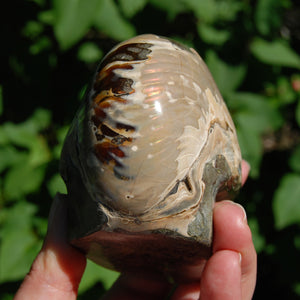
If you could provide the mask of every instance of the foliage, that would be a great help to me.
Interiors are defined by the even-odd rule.
[[[65,192],[65,186],[58,173],[58,163],[62,143],[68,128],[98,61],[115,43],[141,33],[153,33],[174,38],[195,48],[205,60],[212,73],[231,112],[236,125],[243,157],[252,165],[250,177],[238,199],[246,208],[256,248],[259,255],[258,282],[254,299],[264,299],[266,290],[270,299],[298,299],[300,295],[300,276],[298,270],[300,247],[300,143],[300,45],[299,36],[292,31],[300,24],[289,21],[289,14],[300,4],[291,0],[201,0],[22,0],[8,1],[4,10],[11,17],[1,26],[2,40],[0,61],[2,68],[0,79],[0,116],[2,124],[0,128],[0,276],[0,299],[10,299],[28,270],[41,245],[47,226],[47,215],[55,192]],[[89,263],[80,288],[80,300],[98,296],[113,283],[117,274]]]

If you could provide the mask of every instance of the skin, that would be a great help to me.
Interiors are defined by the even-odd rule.
[[[257,258],[252,239],[251,232],[248,226],[245,210],[238,204],[228,201],[222,201],[215,204],[214,213],[214,231],[213,254],[206,264],[200,280],[187,283],[179,283],[170,297],[171,284],[166,279],[159,275],[146,273],[134,274],[126,273],[122,274],[102,300],[125,299],[165,299],[168,295],[170,300],[192,300],[196,299],[205,300],[247,300],[252,298],[256,282]],[[15,296],[14,300],[55,299],[76,300],[78,287],[86,265],[86,259],[83,254],[68,244],[66,240],[66,222],[65,218],[66,212],[66,196],[58,195],[54,200],[49,217],[49,223],[48,232],[41,250]],[[248,163],[242,162],[243,183],[245,182],[250,169]]]

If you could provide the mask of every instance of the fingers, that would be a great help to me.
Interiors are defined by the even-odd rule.
[[[241,170],[242,176],[242,185],[244,185],[247,179],[248,175],[250,171],[250,166],[248,162],[244,160],[242,162],[242,167],[241,165],[242,171]]]
[[[254,291],[256,280],[257,256],[252,240],[251,232],[249,227],[247,224],[246,214],[243,208],[238,204],[228,201],[223,201],[216,204],[214,211],[214,231],[213,256],[219,252],[223,252],[227,250],[241,254],[241,296],[243,300],[251,299]]]
[[[234,251],[227,250],[223,250],[215,253],[208,261],[202,274],[201,283],[195,282],[180,285],[176,290],[172,298],[172,300],[224,300],[241,300],[241,258],[240,254]]]
[[[245,211],[241,206],[230,201],[224,201],[216,203],[214,211],[214,236],[213,253],[212,257],[208,260],[201,277],[201,283],[196,282],[179,286],[173,296],[172,300],[196,299],[207,300],[250,300],[253,296],[256,280],[256,254],[252,240],[251,233],[247,223]]]
[[[197,280],[197,282],[195,282],[180,284],[176,289],[173,295],[172,296],[171,300],[198,300],[200,296],[200,284]]]
[[[26,277],[15,297],[15,300],[40,299],[60,299],[71,300],[76,299],[78,286],[86,265],[86,261],[85,256],[66,242],[66,197],[62,195],[57,195],[53,202],[49,217],[48,233],[45,242],[41,251],[35,260],[29,273]]]
[[[168,283],[163,275],[154,273],[137,273],[139,274],[131,273],[125,273],[127,274],[122,274],[113,286],[102,300],[107,300],[120,299],[124,300],[141,299],[147,300],[158,299],[165,299],[171,289],[171,285]]]
[[[241,259],[240,254],[234,251],[227,250],[223,250],[215,253],[208,261],[205,269],[202,276],[201,283],[201,295],[200,300],[242,300],[241,289]]]

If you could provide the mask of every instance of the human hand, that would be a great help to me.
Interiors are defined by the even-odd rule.
[[[219,299],[226,300],[246,300],[251,299],[254,291],[256,279],[256,253],[252,241],[251,233],[247,223],[245,211],[241,206],[230,201],[223,201],[216,203],[214,210],[214,231],[213,254],[206,264],[200,281],[179,284],[170,299],[175,300],[188,299],[215,300]],[[54,199],[49,218],[49,229],[42,249],[35,260],[29,273],[15,296],[15,300],[38,299],[58,299],[71,300],[76,299],[78,286],[84,271],[86,263],[85,256],[79,251],[68,244],[66,240],[66,213],[65,196],[59,195]],[[120,299],[165,299],[170,292],[171,284],[164,278],[156,274],[143,273],[137,274],[123,273],[103,299],[107,300]],[[243,183],[246,179],[249,171],[248,164],[242,164]]]

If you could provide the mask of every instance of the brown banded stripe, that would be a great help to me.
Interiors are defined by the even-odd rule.
[[[130,178],[116,170],[124,167],[122,160],[125,156],[124,147],[129,147],[134,140],[130,135],[136,131],[135,126],[115,121],[105,110],[112,108],[114,103],[125,105],[131,104],[123,97],[134,93],[133,80],[130,78],[120,76],[115,70],[126,70],[130,71],[134,68],[134,64],[141,63],[146,60],[151,52],[150,48],[152,45],[148,43],[134,43],[132,44],[126,44],[119,47],[107,55],[99,66],[93,86],[94,92],[92,99],[92,107],[93,111],[91,121],[93,125],[95,137],[97,141],[94,148],[97,158],[104,164],[110,165],[113,169],[115,176],[123,180],[127,180]]]

